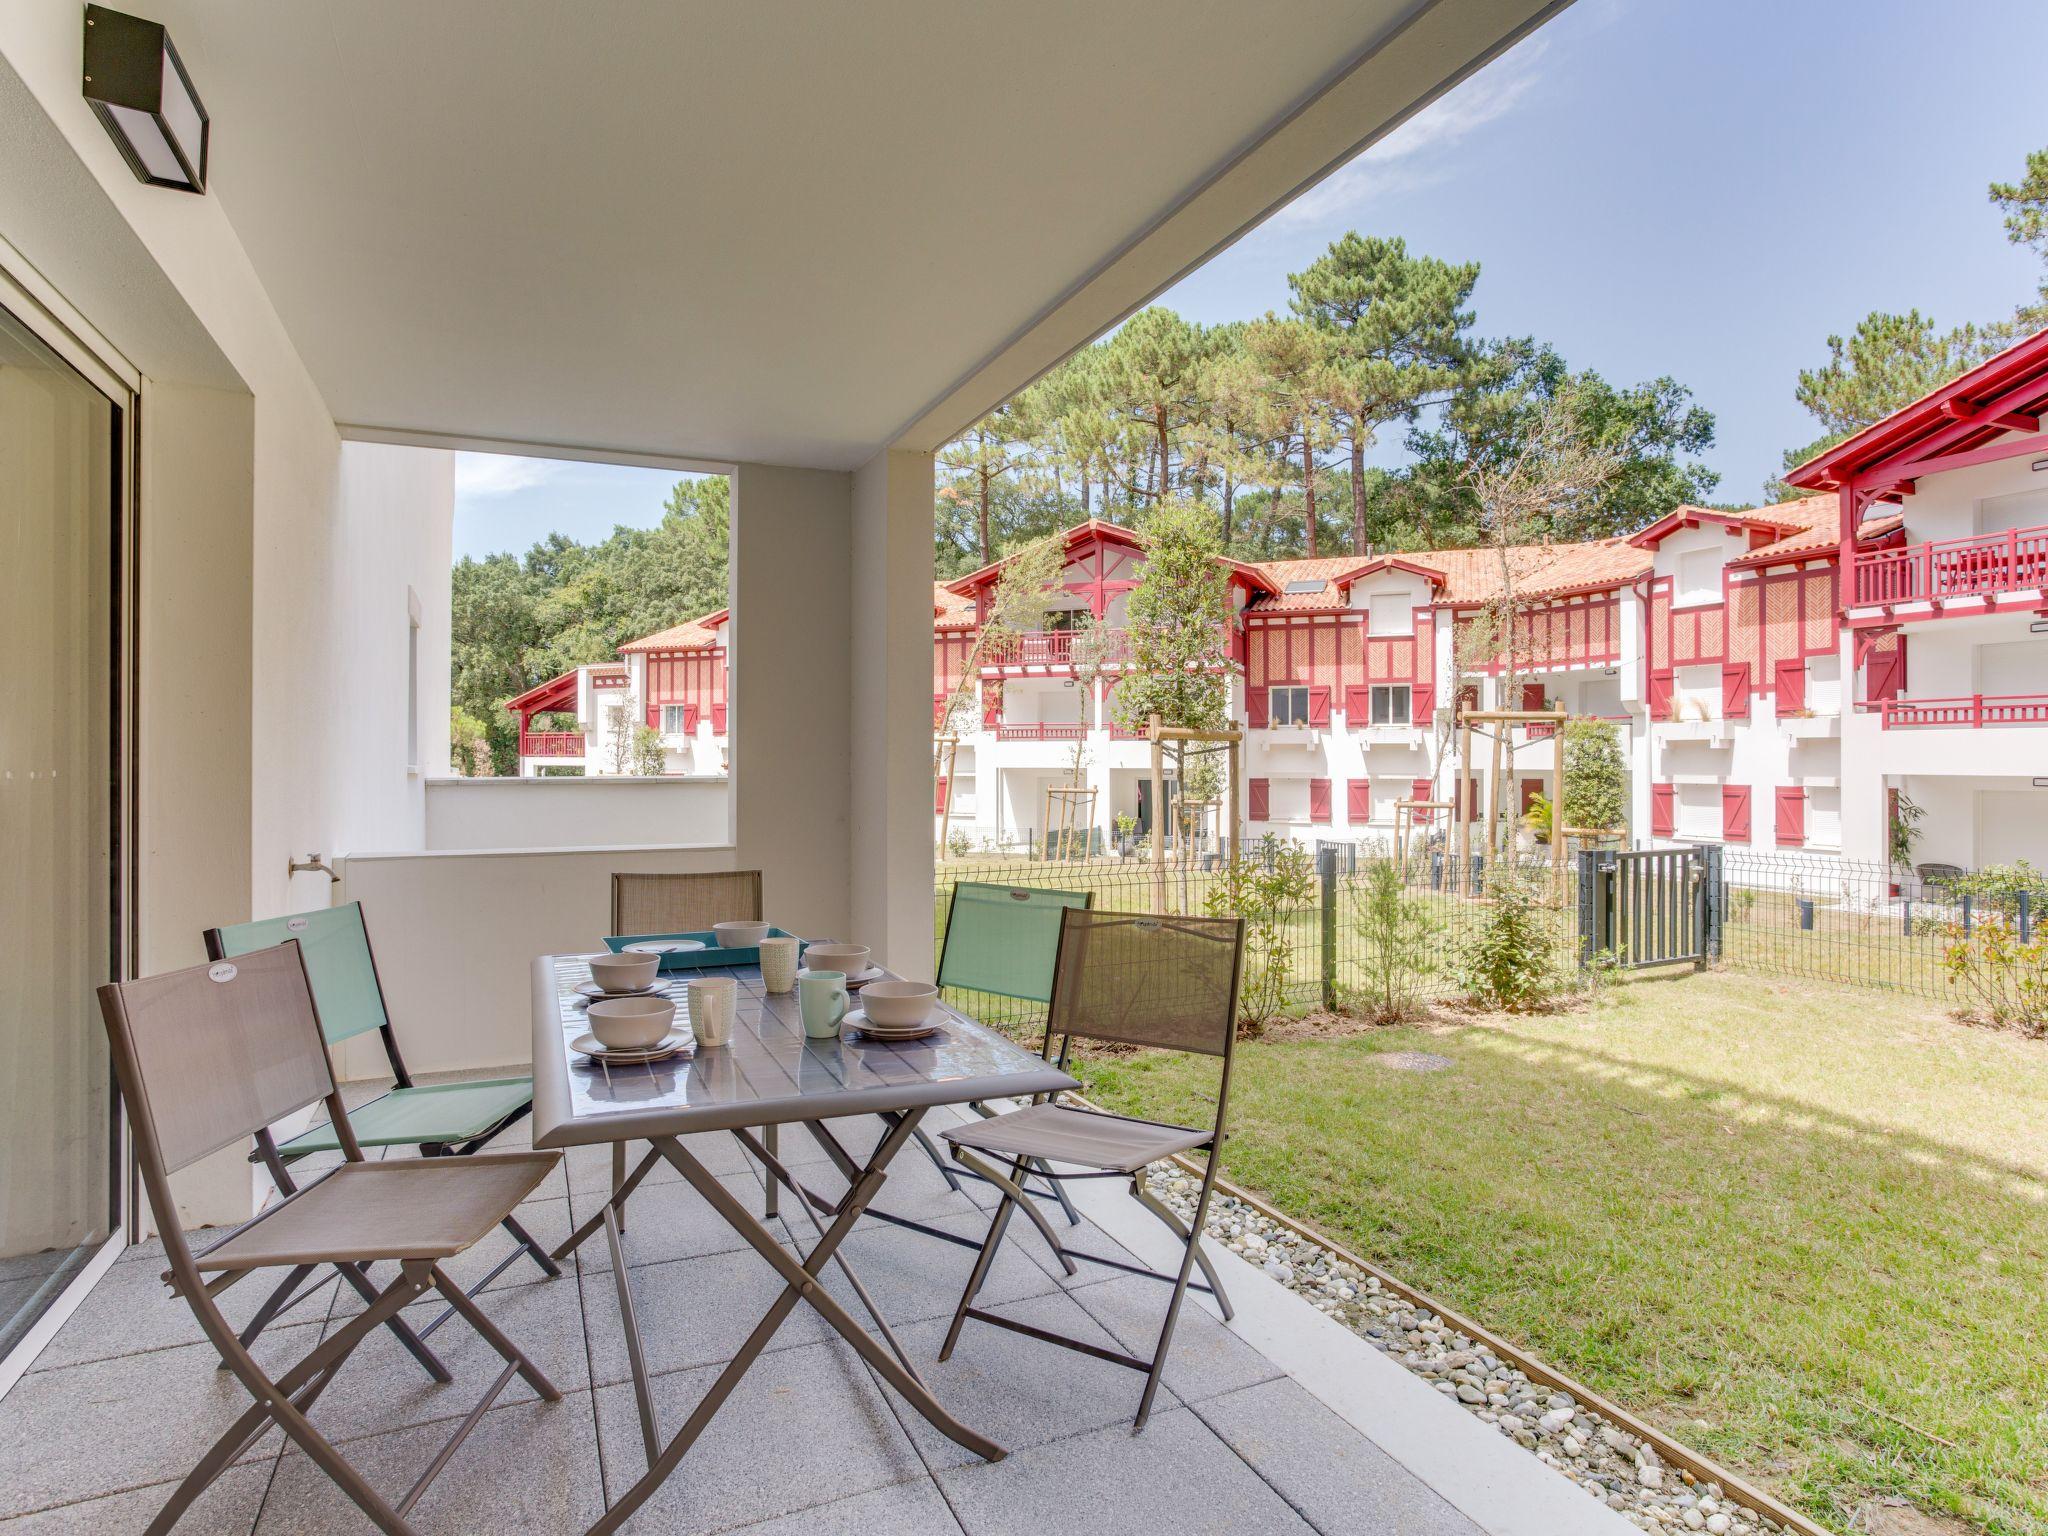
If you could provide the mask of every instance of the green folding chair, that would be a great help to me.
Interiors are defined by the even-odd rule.
[[[1064,909],[1092,909],[1093,892],[1014,887],[980,882],[959,882],[952,888],[937,980],[940,987],[1051,1005]],[[953,1190],[959,1191],[959,1175],[980,1176],[956,1167],[932,1146],[925,1148]],[[1054,1182],[1048,1193],[1058,1201],[1073,1225],[1080,1221],[1063,1190]],[[969,1107],[986,1119],[998,1112],[977,1101]]]
[[[360,902],[207,930],[204,937],[209,960],[230,959],[296,939],[310,980],[323,1037],[330,1048],[375,1030],[396,1082],[390,1091],[350,1112],[355,1141],[362,1147],[414,1146],[423,1157],[472,1155],[532,1111],[533,1083],[529,1076],[429,1085],[415,1084],[406,1068],[387,1012]],[[337,1127],[329,1120],[279,1145],[267,1128],[258,1132],[248,1160],[265,1165],[281,1193],[289,1197],[298,1189],[289,1168],[306,1157],[344,1151]],[[558,1264],[512,1215],[501,1221],[516,1246],[468,1292],[473,1298],[525,1252],[551,1279],[562,1273]],[[245,1347],[278,1315],[309,1293],[296,1291],[308,1272],[291,1274],[256,1313],[241,1335]],[[365,1274],[343,1266],[340,1275],[368,1300],[377,1293]],[[408,1340],[407,1346],[436,1379],[444,1379],[438,1361]],[[416,1334],[421,1342],[455,1312],[452,1306]]]

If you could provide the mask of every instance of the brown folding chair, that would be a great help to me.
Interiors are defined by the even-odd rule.
[[[334,1081],[298,943],[290,941],[226,961],[98,989],[148,1202],[158,1218],[170,1267],[163,1278],[190,1306],[206,1336],[255,1400],[202,1458],[147,1528],[146,1536],[164,1536],[198,1496],[274,1422],[389,1536],[410,1536],[409,1511],[516,1372],[546,1401],[559,1401],[559,1391],[440,1267],[492,1231],[556,1167],[558,1153],[528,1152],[381,1162],[365,1162]],[[506,1366],[416,1482],[396,1503],[386,1502],[306,1416],[351,1352],[430,1288],[437,1290],[503,1358]],[[196,1254],[176,1224],[170,1174],[220,1149],[241,1143],[276,1120],[324,1100],[346,1160]],[[259,1366],[218,1308],[219,1295],[257,1269],[367,1264],[396,1261],[400,1273],[369,1305],[280,1376]]]
[[[1067,907],[1063,912],[1043,1054],[1052,1060],[1054,1036],[1059,1037],[1058,1062],[1065,1069],[1075,1038],[1214,1055],[1222,1060],[1213,1127],[1185,1127],[1100,1113],[1041,1099],[1027,1107],[941,1132],[955,1160],[1002,1189],[1002,1196],[938,1357],[949,1360],[968,1317],[1147,1373],[1134,1428],[1145,1428],[1193,1268],[1199,1266],[1207,1283],[1192,1287],[1213,1294],[1226,1321],[1233,1310],[1201,1244],[1227,1112],[1243,945],[1242,919],[1154,916]],[[1057,1254],[1171,1283],[1172,1291],[1161,1332],[1150,1359],[1103,1348],[973,1306],[1014,1210],[1023,1210]],[[1185,1252],[1175,1275],[1076,1250],[1070,1256],[1021,1183],[1027,1172],[1052,1180],[1129,1178],[1131,1195],[1181,1239]],[[1189,1150],[1208,1154],[1193,1221],[1187,1225],[1147,1188],[1143,1174],[1150,1164]],[[1007,1173],[977,1154],[1008,1160]]]
[[[721,921],[760,921],[762,910],[762,874],[757,870],[684,874],[662,873],[614,873],[612,877],[612,935],[699,932]]]

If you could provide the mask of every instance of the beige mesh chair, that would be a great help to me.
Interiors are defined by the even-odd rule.
[[[227,961],[98,989],[116,1074],[132,1126],[137,1161],[152,1211],[175,1212],[170,1174],[323,1100],[346,1161],[195,1254],[174,1220],[161,1220],[169,1268],[164,1279],[190,1306],[206,1336],[255,1401],[214,1444],[147,1528],[146,1536],[167,1533],[190,1505],[273,1422],[340,1486],[382,1532],[410,1536],[407,1513],[516,1373],[547,1401],[559,1401],[559,1391],[440,1267],[488,1234],[555,1168],[558,1153],[532,1152],[365,1162],[333,1080],[311,991],[296,940]],[[414,1485],[393,1504],[379,1494],[308,1419],[308,1412],[354,1349],[430,1288],[438,1290],[507,1363]],[[219,1295],[258,1269],[370,1263],[396,1261],[400,1272],[369,1304],[284,1373],[273,1377],[258,1365],[218,1307]]]
[[[760,921],[762,912],[762,876],[759,870],[685,874],[613,873],[612,935],[700,932],[721,921]]]
[[[969,1318],[1142,1371],[1147,1376],[1134,1427],[1145,1428],[1193,1268],[1198,1266],[1226,1321],[1233,1311],[1200,1240],[1217,1171],[1231,1079],[1244,927],[1239,918],[1165,917],[1070,908],[1061,912],[1061,928],[1043,1053],[1051,1060],[1057,1036],[1059,1065],[1066,1067],[1075,1038],[1211,1055],[1221,1058],[1215,1121],[1210,1127],[1185,1127],[1117,1116],[1046,1101],[942,1132],[955,1160],[1002,1189],[1002,1196],[938,1357],[949,1359]],[[1167,1282],[1173,1286],[1161,1332],[1150,1359],[1108,1350],[973,1306],[1014,1210],[1022,1210],[1063,1260],[1076,1259]],[[1021,1183],[1027,1171],[1053,1181],[1128,1178],[1131,1196],[1169,1228],[1185,1247],[1174,1275],[1077,1250],[1069,1255]],[[1185,1223],[1145,1185],[1148,1165],[1190,1150],[1208,1154],[1192,1224]],[[980,1154],[1006,1161],[1006,1171]]]

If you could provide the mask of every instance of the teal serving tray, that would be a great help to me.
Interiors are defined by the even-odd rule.
[[[724,948],[717,946],[714,932],[704,931],[689,933],[646,934],[607,937],[604,941],[608,949],[617,954],[636,943],[671,940],[697,940],[705,945],[704,949],[662,955],[659,970],[665,972],[704,968],[758,965],[760,957],[758,946]],[[770,937],[799,937],[772,926],[769,931]]]

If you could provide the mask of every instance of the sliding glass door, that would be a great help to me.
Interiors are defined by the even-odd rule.
[[[93,988],[116,975],[124,953],[120,649],[123,443],[128,400],[97,387],[57,349],[69,341],[0,308],[0,1367],[116,1235],[122,1215],[117,1109]]]

